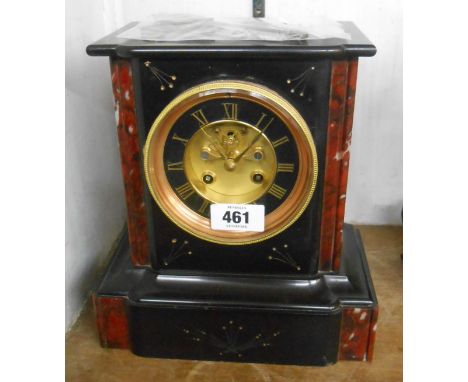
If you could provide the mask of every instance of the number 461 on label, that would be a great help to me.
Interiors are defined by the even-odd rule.
[[[263,205],[233,204],[212,204],[210,208],[211,224],[211,228],[215,230],[236,231],[245,231],[264,232],[264,225],[265,209]]]

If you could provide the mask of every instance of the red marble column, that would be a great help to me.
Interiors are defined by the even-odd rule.
[[[373,357],[375,340],[376,339],[377,323],[379,310],[378,307],[375,307],[372,313],[372,316],[370,324],[369,333],[369,338],[367,354],[367,359],[368,361],[372,361]]]
[[[341,159],[338,196],[337,205],[337,211],[335,231],[333,262],[332,267],[334,271],[338,271],[340,266],[342,250],[343,227],[344,221],[348,175],[350,155],[354,109],[358,63],[358,59],[349,60],[346,99],[346,104],[344,120],[344,129],[342,137],[341,151],[338,155]]]
[[[348,61],[332,61],[329,105],[329,112],[325,163],[324,186],[322,206],[319,270],[328,271],[332,269],[333,264],[338,199],[339,195],[341,166],[341,161],[343,142],[343,132],[347,90],[348,68]]]
[[[377,308],[373,309],[365,308],[353,308],[343,308],[342,321],[340,339],[338,359],[344,360],[372,361],[373,349],[375,339],[376,323],[378,313]]]
[[[150,265],[147,218],[144,200],[144,180],[142,168],[142,149],[139,140],[138,134],[131,64],[129,60],[111,60],[111,70],[113,91],[115,103],[115,110],[120,151],[122,172],[127,206],[129,239],[132,263],[137,266]]]
[[[93,294],[93,301],[96,317],[97,325],[101,346],[111,348],[120,348],[125,349],[129,348],[129,335],[128,322],[125,310],[126,297],[98,297]]]

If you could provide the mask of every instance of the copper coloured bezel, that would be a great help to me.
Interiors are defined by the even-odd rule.
[[[152,196],[161,210],[172,222],[185,231],[196,237],[209,242],[227,245],[243,245],[256,243],[269,239],[290,227],[301,215],[309,204],[315,190],[318,174],[318,164],[315,144],[305,121],[297,110],[287,101],[275,92],[263,86],[245,81],[237,81],[223,80],[205,83],[191,88],[183,92],[167,105],[154,121],[146,140],[144,151],[144,167],[147,183]],[[195,106],[212,99],[228,100],[241,99],[254,102],[268,109],[285,124],[293,137],[298,151],[298,171],[296,181],[290,193],[281,205],[265,216],[265,230],[261,232],[247,232],[215,230],[211,229],[210,220],[200,215],[186,205],[182,201],[171,187],[167,178],[163,159],[164,147],[173,126],[180,116]]]

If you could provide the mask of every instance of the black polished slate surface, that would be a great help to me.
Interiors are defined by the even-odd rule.
[[[173,58],[190,54],[191,57],[201,57],[205,58],[214,57],[251,57],[278,58],[287,56],[289,58],[305,58],[309,56],[326,56],[330,58],[338,58],[364,56],[373,56],[376,52],[376,48],[352,22],[341,22],[345,31],[351,35],[351,40],[337,39],[320,39],[297,41],[283,41],[279,42],[267,41],[194,41],[170,42],[158,42],[122,39],[115,36],[137,24],[133,22],[87,47],[87,54],[94,56],[109,56],[127,58],[141,56],[169,57]]]
[[[343,306],[372,307],[377,303],[359,233],[353,226],[344,225],[344,250],[340,272],[336,274],[320,274],[316,277],[299,279],[290,277],[203,276],[196,274],[182,274],[162,275],[150,269],[134,269],[129,261],[127,237],[123,239],[97,291],[97,296],[128,296],[127,308],[132,352],[139,355],[155,357],[294,364],[303,365],[323,365],[336,362],[341,322],[341,311]]]
[[[136,304],[129,302],[130,335],[132,350],[137,356],[222,361],[309,365],[325,365],[336,362],[340,330],[341,312],[337,310],[326,315],[260,310],[249,311],[217,308],[208,308],[203,310],[184,307],[171,308],[165,307],[157,308]]]
[[[131,262],[130,250],[128,238],[128,232],[126,228],[118,243],[115,254],[112,257],[107,267],[107,269],[96,290],[98,295],[103,296],[127,296],[130,290],[137,285],[147,272],[147,270],[143,268],[134,268]]]
[[[218,246],[199,239],[183,231],[169,220],[157,206],[146,187],[145,200],[147,211],[151,266],[161,272],[203,271],[209,274],[227,273],[277,275],[286,274],[302,276],[316,274],[318,266],[318,254],[320,242],[320,218],[327,133],[329,96],[332,60],[362,55],[374,55],[375,48],[352,23],[343,22],[344,28],[352,37],[350,41],[332,39],[324,40],[290,41],[277,42],[259,41],[226,42],[214,41],[180,42],[148,42],[120,39],[115,36],[136,24],[131,24],[87,48],[90,55],[109,55],[113,58],[122,57],[131,59],[140,146],[144,147],[148,133],[155,119],[173,98],[192,87],[209,81],[224,80],[236,80],[247,81],[268,87],[290,102],[306,121],[315,142],[318,158],[318,173],[317,186],[311,201],[302,215],[290,228],[270,239],[260,243],[242,246]],[[171,87],[150,69],[155,68],[169,78]]]
[[[328,311],[339,309],[339,306],[351,304],[365,307],[374,306],[377,302],[359,233],[352,225],[344,224],[344,250],[340,272],[336,274],[320,274],[314,277],[274,277],[238,276],[232,275],[206,276],[196,272],[178,272],[171,274],[161,274],[149,268],[133,268],[129,259],[128,237],[124,236],[97,290],[97,295],[126,295],[135,303],[162,305],[170,305],[177,304],[203,307],[216,305],[227,307],[254,306],[258,308],[293,309]]]
[[[161,59],[154,63],[160,70],[177,76],[172,89],[160,90],[160,82],[144,64],[150,57],[132,58],[132,68],[135,84],[135,94],[140,144],[144,146],[146,138],[155,119],[172,99],[185,90],[208,81],[225,80],[242,80],[265,86],[273,90],[292,104],[306,121],[315,143],[318,157],[318,174],[317,185],[310,203],[300,218],[292,226],[282,233],[266,241],[251,245],[233,246],[219,246],[199,239],[181,230],[164,215],[152,198],[147,187],[145,197],[150,228],[151,261],[153,268],[168,272],[189,270],[204,271],[208,273],[221,273],[292,274],[316,274],[320,234],[320,212],[322,196],[328,114],[331,61],[326,59],[301,61],[286,59],[272,61],[240,59],[232,60],[209,58],[205,59],[177,60]],[[297,92],[291,94],[291,86],[287,80],[298,76],[305,72],[307,76],[304,86],[305,96],[301,97]],[[278,248],[293,261],[278,261],[272,248]],[[181,248],[183,242],[188,243]]]

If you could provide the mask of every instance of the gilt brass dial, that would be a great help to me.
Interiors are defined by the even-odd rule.
[[[275,151],[269,139],[256,127],[244,122],[229,120],[220,120],[206,125],[193,134],[186,146],[184,156],[183,163],[186,176],[190,184],[200,196],[212,203],[232,203],[241,204],[254,202],[262,197],[271,186],[276,176],[277,164]]]
[[[223,244],[234,245],[254,243],[272,237],[287,228],[299,218],[312,197],[316,182],[318,165],[314,143],[306,123],[294,107],[274,92],[262,86],[242,81],[216,81],[191,88],[174,99],[155,120],[147,138],[144,161],[146,178],[153,197],[163,212],[179,227],[204,240]],[[261,204],[265,206],[265,232],[246,232],[218,231],[210,229],[209,210],[210,203]]]

